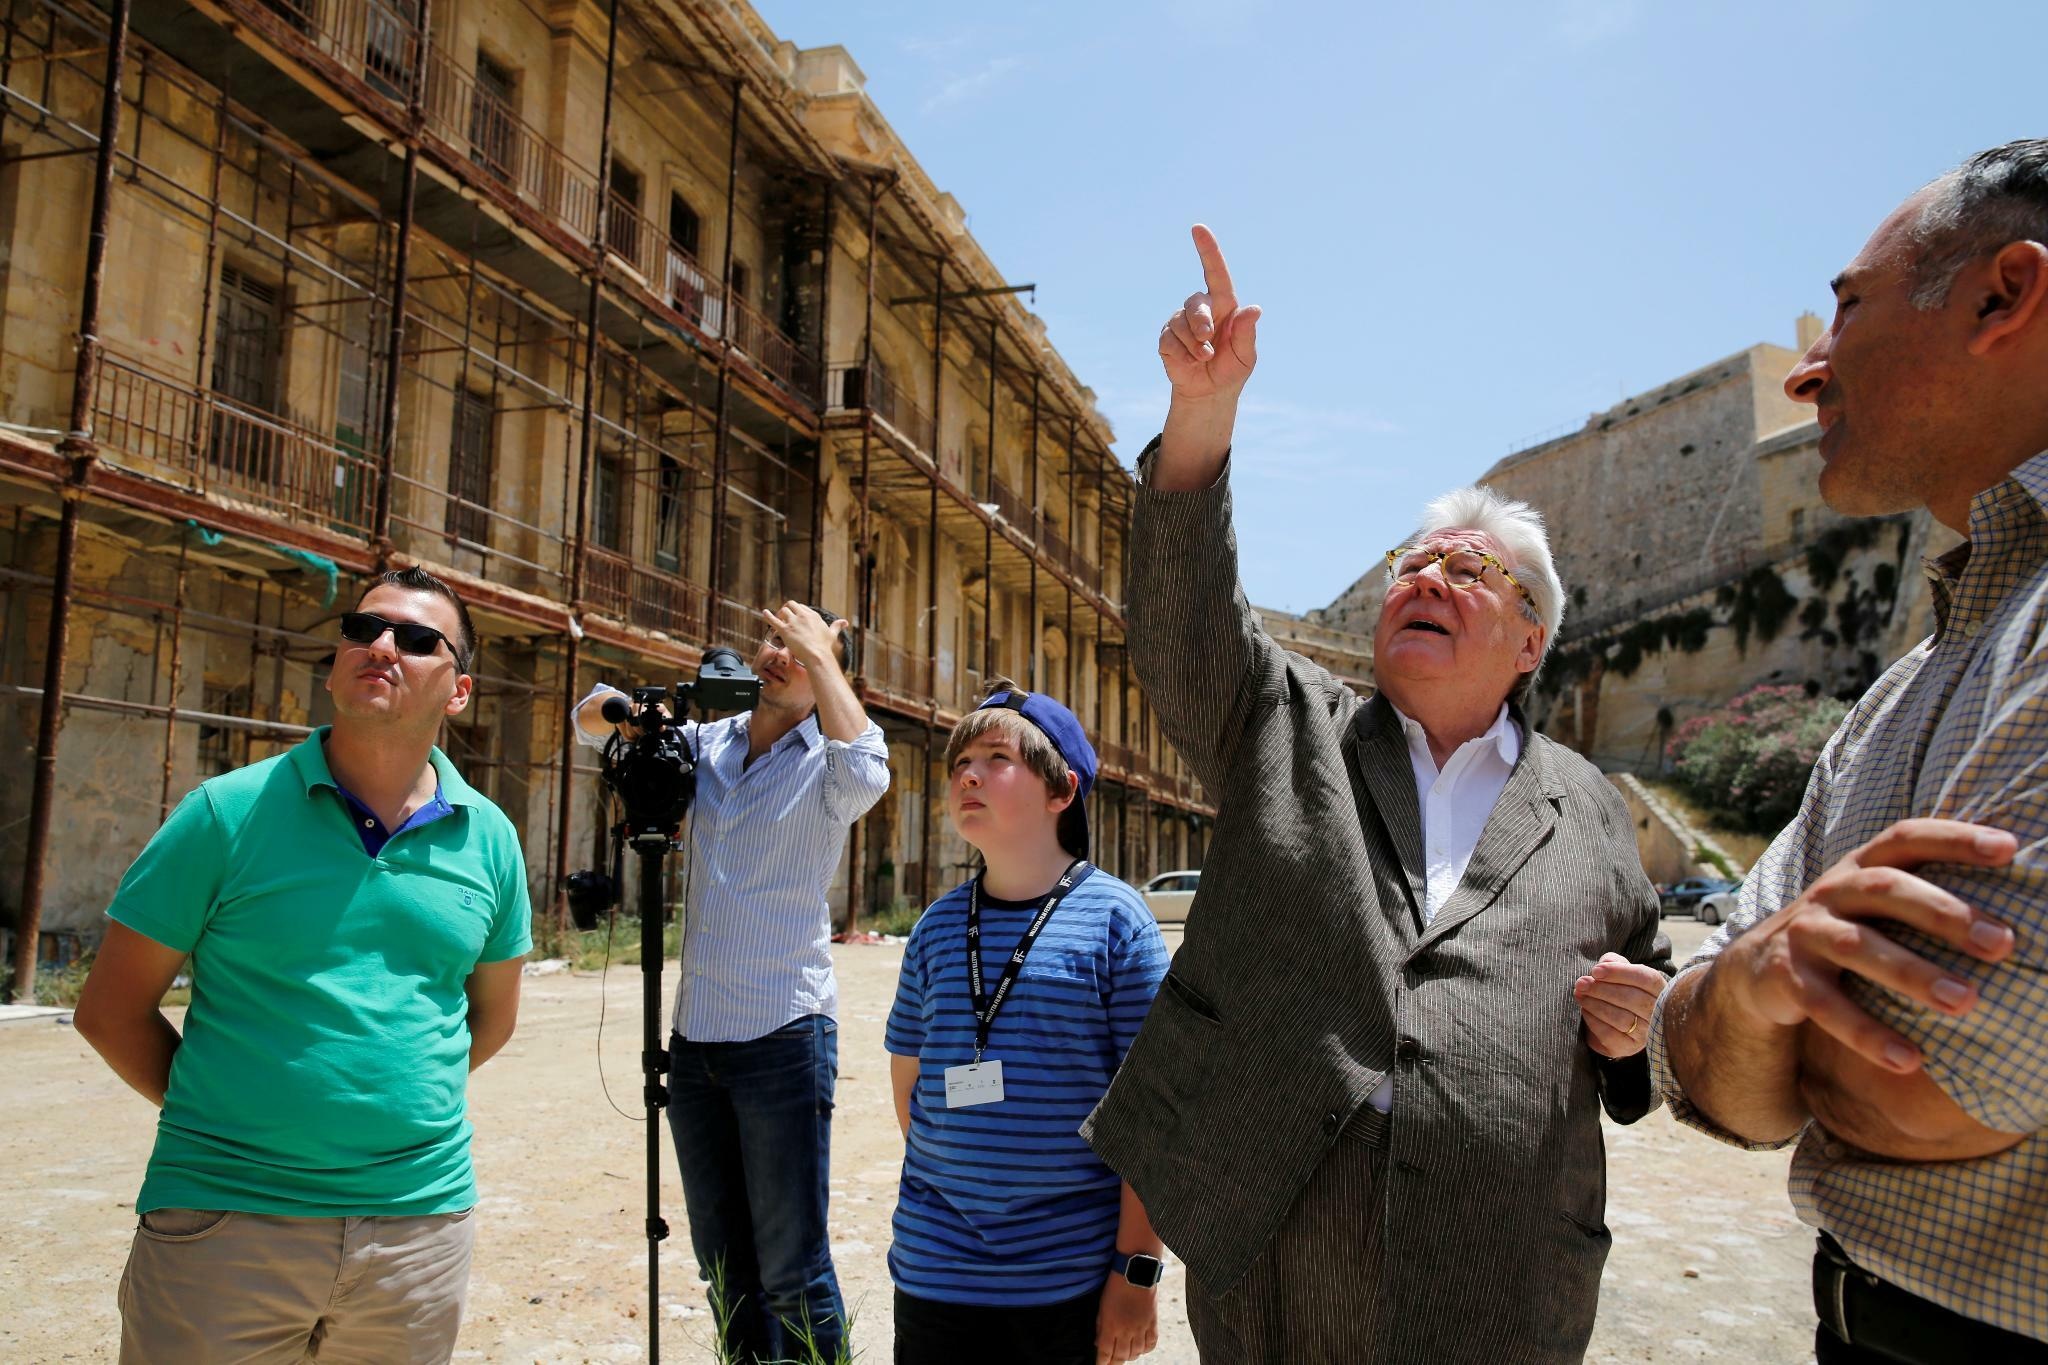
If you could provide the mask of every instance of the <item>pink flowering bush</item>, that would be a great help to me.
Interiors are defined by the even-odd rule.
[[[1795,815],[1814,763],[1846,713],[1846,704],[1829,697],[1809,697],[1801,687],[1762,685],[1745,692],[1718,709],[1686,721],[1674,734],[1665,751],[1676,781],[1691,799],[1735,828],[1761,834],[1775,833]]]

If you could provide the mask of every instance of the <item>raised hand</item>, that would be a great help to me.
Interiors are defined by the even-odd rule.
[[[1190,296],[1159,331],[1159,353],[1173,392],[1150,484],[1161,491],[1188,491],[1213,485],[1231,445],[1239,397],[1256,364],[1256,330],[1261,310],[1255,305],[1240,305],[1227,264],[1213,232],[1198,223],[1191,232],[1204,274],[1204,289]]]
[[[1240,306],[1226,261],[1214,233],[1199,223],[1191,231],[1203,272],[1205,288],[1191,295],[1159,331],[1159,353],[1176,399],[1198,400],[1233,399],[1242,390],[1256,364],[1256,326],[1261,312],[1257,305]]]
[[[809,605],[791,600],[778,609],[761,611],[761,615],[794,660],[808,670],[836,663],[837,638],[849,625],[843,618],[829,624]]]

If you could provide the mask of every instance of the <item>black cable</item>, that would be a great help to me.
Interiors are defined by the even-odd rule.
[[[642,1122],[642,1117],[630,1114],[618,1106],[610,1094],[604,1071],[602,1045],[608,1000],[608,972],[614,931],[622,893],[618,874],[622,872],[623,847],[622,826],[614,825],[613,830],[613,896],[607,917],[604,961],[600,973],[600,1016],[597,1034],[597,1067],[601,1089],[609,1105],[623,1118],[634,1123]],[[604,815],[611,802],[611,792],[600,786],[600,814]]]

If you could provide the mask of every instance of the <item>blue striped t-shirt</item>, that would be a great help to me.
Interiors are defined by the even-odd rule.
[[[967,1305],[1032,1306],[1063,1302],[1100,1287],[1110,1268],[1120,1213],[1120,1181],[1077,1133],[1134,1040],[1169,962],[1158,928],[1136,890],[1091,866],[1048,920],[994,1023],[985,1058],[1003,1061],[1004,1099],[955,1111],[945,1108],[944,1070],[973,1060],[975,1030],[966,960],[967,883],[941,897],[919,918],[907,945],[885,1042],[888,1052],[920,1059],[889,1262],[895,1286],[915,1298]],[[984,989],[990,992],[1042,901],[1008,902],[981,897]]]

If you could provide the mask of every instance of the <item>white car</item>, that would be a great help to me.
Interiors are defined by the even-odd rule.
[[[1702,898],[1696,903],[1695,912],[1698,919],[1709,925],[1719,925],[1731,917],[1739,906],[1740,886],[1739,882],[1733,889],[1712,893]]]
[[[1188,917],[1198,888],[1200,873],[1199,869],[1171,871],[1159,874],[1143,885],[1141,892],[1156,921],[1162,924],[1184,924]]]

